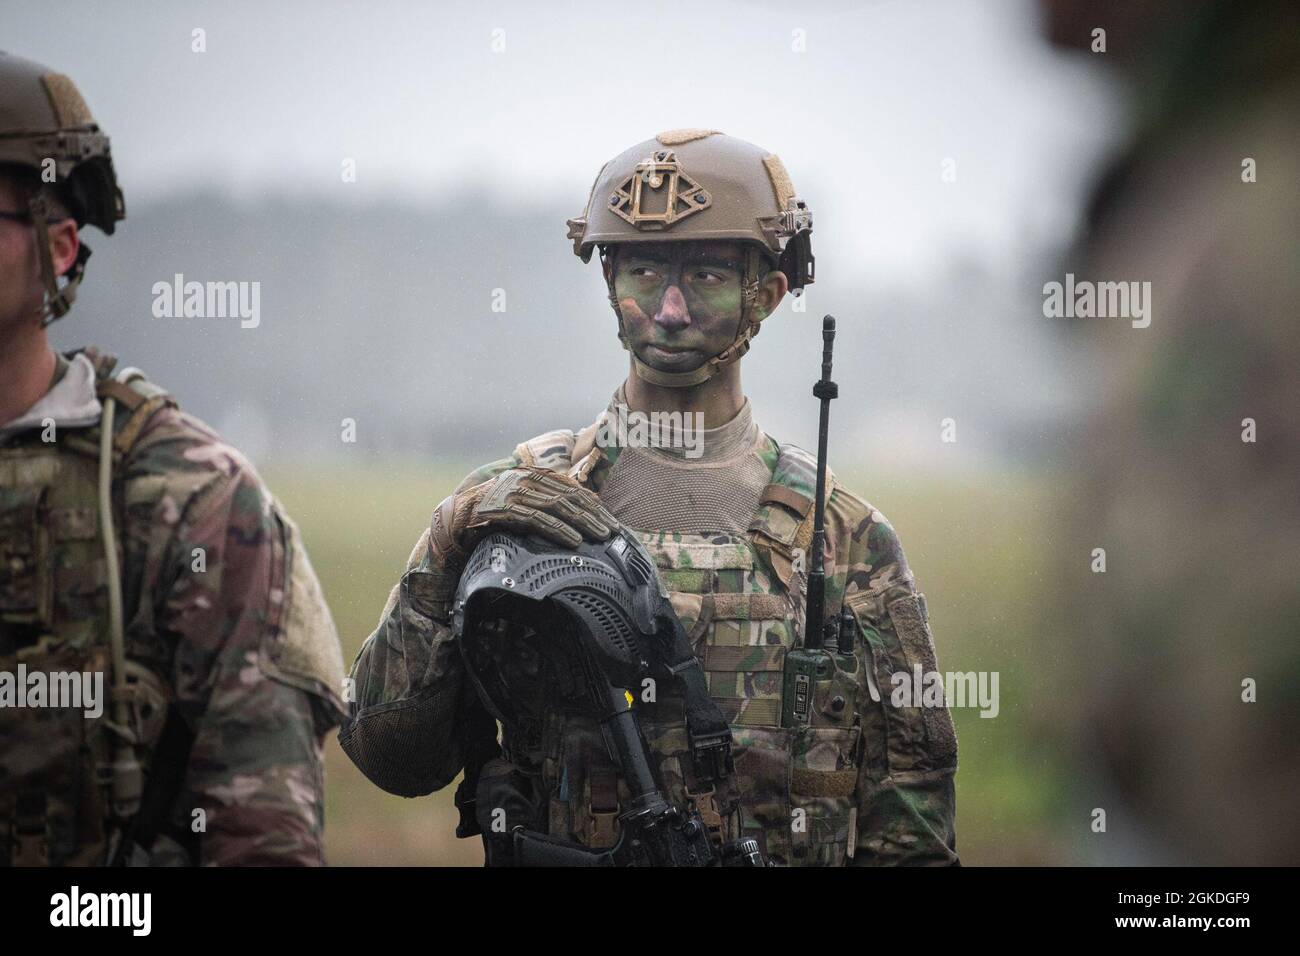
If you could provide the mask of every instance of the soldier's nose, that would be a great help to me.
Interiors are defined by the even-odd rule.
[[[690,316],[683,296],[678,286],[674,284],[668,287],[655,318],[655,322],[668,331],[673,331],[690,325]]]

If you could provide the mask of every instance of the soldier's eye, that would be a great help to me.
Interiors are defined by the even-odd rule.
[[[633,276],[640,278],[653,278],[659,276],[659,272],[653,268],[648,266],[633,266],[630,271]]]
[[[725,281],[724,277],[716,273],[704,270],[699,270],[692,274],[693,281],[705,284],[717,284]]]

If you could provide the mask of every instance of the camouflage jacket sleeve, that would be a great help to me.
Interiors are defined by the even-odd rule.
[[[323,737],[342,717],[342,659],[336,631],[297,530],[244,457],[197,420],[171,408],[154,415],[126,464],[129,541],[125,543],[143,569],[135,630],[150,612],[158,617],[152,629],[174,647],[171,675],[177,706],[193,737],[181,792],[173,807],[173,824],[198,833],[199,862],[206,865],[318,865],[323,863]]]
[[[870,673],[864,673],[867,693],[861,694],[862,748],[857,793],[856,845],[851,865],[955,864],[955,777],[958,747],[951,717],[940,692],[937,699],[906,699],[896,694],[897,674],[936,673],[937,661],[924,598],[918,591],[895,530],[879,511],[852,495],[837,490],[828,504],[828,518],[842,529],[836,570],[843,570],[844,598],[858,625],[859,652]]]
[[[375,785],[398,795],[412,797],[430,793],[449,785],[464,766],[470,725],[463,717],[464,668],[453,639],[444,596],[456,585],[434,561],[429,548],[429,531],[426,527],[412,551],[404,573],[390,594],[375,631],[365,640],[349,676],[349,715],[339,735],[344,751]],[[457,493],[518,465],[518,458],[506,458],[476,469],[455,488]]]

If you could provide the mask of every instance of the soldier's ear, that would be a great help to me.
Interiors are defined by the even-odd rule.
[[[755,304],[756,309],[763,318],[772,314],[779,306],[789,289],[789,281],[786,275],[778,269],[772,269],[761,280]]]
[[[78,229],[74,219],[68,218],[49,225],[48,231],[51,259],[55,274],[62,276],[75,262],[80,243]]]

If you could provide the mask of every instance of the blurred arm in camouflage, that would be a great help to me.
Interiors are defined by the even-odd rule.
[[[463,672],[460,654],[452,642],[449,603],[474,542],[491,527],[536,533],[562,545],[575,546],[584,538],[604,541],[618,524],[593,494],[562,474],[527,466],[516,456],[483,466],[469,475],[435,510],[430,527],[417,541],[401,579],[391,592],[376,631],[369,636],[353,665],[350,715],[338,737],[344,751],[372,782],[389,792],[408,797],[424,795],[449,785],[464,765],[470,725],[461,719]]]
[[[129,538],[123,542],[142,573],[127,578],[157,592],[142,595],[130,632],[147,625],[145,614],[158,613],[156,632],[167,635],[175,649],[172,672],[177,708],[193,736],[184,783],[172,810],[172,827],[190,831],[195,809],[204,810],[206,831],[199,834],[199,862],[205,865],[323,865],[323,735],[342,718],[342,663],[337,634],[297,530],[245,459],[195,418],[168,407],[152,417],[125,467]]]
[[[954,865],[959,863],[955,848],[955,774],[957,766],[957,740],[947,707],[897,707],[890,703],[891,675],[899,671],[912,675],[914,665],[926,673],[937,670],[937,659],[924,605],[895,530],[880,511],[841,488],[836,488],[826,506],[828,525],[841,529],[836,537],[843,556],[835,556],[837,579],[843,581],[844,599],[860,624],[858,650],[875,681],[871,693],[859,694],[863,740],[857,792],[856,847],[849,865]]]

